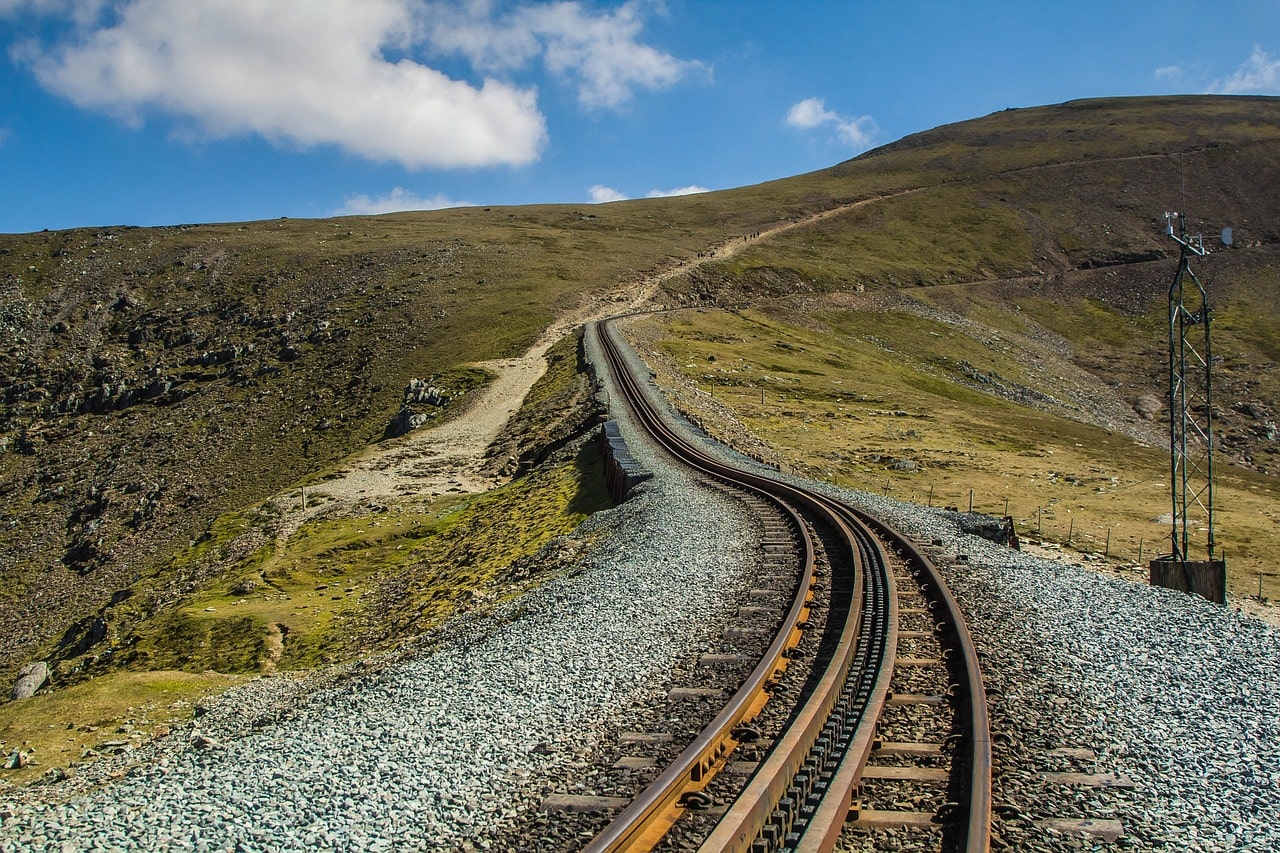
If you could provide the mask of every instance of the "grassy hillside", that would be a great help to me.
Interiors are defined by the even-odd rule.
[[[0,625],[0,679],[138,579],[152,575],[209,530],[214,520],[252,505],[382,437],[411,378],[443,388],[451,400],[432,414],[446,418],[486,376],[468,364],[522,353],[553,317],[586,300],[607,299],[644,275],[687,259],[739,226],[744,217],[722,201],[684,208],[670,203],[624,203],[595,208],[471,209],[325,221],[292,221],[148,229],[110,228],[0,237],[0,324],[9,343],[0,354],[0,508],[5,534],[0,543]],[[785,204],[751,215],[784,218]]]
[[[1074,363],[1073,351],[1029,318],[1019,332],[938,308],[912,294],[891,299],[811,299],[802,314],[785,304],[731,312],[703,309],[647,320],[636,331],[681,408],[742,450],[808,476],[918,503],[1012,516],[1024,537],[1067,544],[1080,551],[1134,563],[1169,551],[1169,463],[1162,424],[1142,419],[1111,383]],[[1218,542],[1227,551],[1231,591],[1243,595],[1257,592],[1257,571],[1269,571],[1280,559],[1280,538],[1273,532],[1280,515],[1276,477],[1249,466],[1219,465],[1217,478]],[[988,319],[1002,319],[990,306],[982,306]],[[1268,580],[1268,594],[1280,595],[1280,588]]]
[[[1224,224],[1233,225],[1243,246],[1274,243],[1280,236],[1275,197],[1263,189],[1280,184],[1280,164],[1274,156],[1280,125],[1274,98],[1147,98],[1098,100],[1006,112],[912,136],[827,170],[777,183],[792,190],[809,186],[843,202],[869,201],[845,214],[756,246],[727,262],[700,270],[693,290],[729,298],[971,282],[1137,263],[1176,255],[1176,246],[1162,236],[1163,212],[1185,208],[1192,232],[1216,234]]]
[[[592,206],[491,207],[344,219],[0,234],[0,680],[31,659],[57,659],[65,680],[93,671],[131,685],[147,670],[240,673],[340,659],[421,629],[508,569],[486,560],[494,531],[508,531],[524,555],[592,507],[588,460],[543,459],[574,432],[582,394],[568,351],[493,455],[532,476],[493,496],[317,524],[285,542],[271,541],[265,501],[384,437],[410,379],[425,379],[446,397],[424,412],[439,422],[489,378],[474,362],[522,353],[554,317],[585,303],[607,304],[656,271],[686,270],[666,282],[660,301],[733,312],[680,315],[644,333],[692,408],[703,405],[740,439],[801,469],[906,497],[977,508],[1009,511],[1052,536],[1104,537],[1106,524],[1129,552],[1164,535],[1153,519],[1167,511],[1161,469],[1164,302],[1177,247],[1162,235],[1163,211],[1186,207],[1193,231],[1235,227],[1237,246],[1196,263],[1216,302],[1215,345],[1224,478],[1222,542],[1239,571],[1273,561],[1280,371],[1280,109],[1276,98],[1107,99],[1004,112],[912,136],[826,170],[730,191]],[[335,567],[343,593],[299,605],[323,583],[318,565]],[[258,599],[232,591],[245,579],[260,585]],[[280,652],[279,623],[288,626],[294,645]],[[726,245],[740,250],[717,261],[706,256]]]
[[[1257,571],[1270,571],[1280,553],[1271,488],[1280,466],[1276,402],[1280,397],[1275,340],[1280,279],[1280,116],[1275,98],[1158,98],[1102,100],[1007,112],[918,134],[823,172],[794,179],[843,190],[847,210],[754,246],[727,261],[705,265],[681,283],[675,297],[691,303],[732,307],[741,314],[683,315],[646,332],[691,408],[749,447],[771,446],[781,460],[808,472],[911,499],[967,507],[971,488],[979,510],[1011,513],[1053,538],[1104,551],[1108,527],[1130,558],[1168,548],[1167,450],[1167,299],[1179,247],[1163,235],[1164,211],[1186,208],[1191,232],[1215,235],[1224,224],[1235,227],[1236,245],[1193,263],[1214,303],[1214,400],[1219,469],[1219,543],[1227,552],[1235,592],[1257,591]]]

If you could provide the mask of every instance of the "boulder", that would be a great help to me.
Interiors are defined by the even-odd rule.
[[[221,748],[221,744],[213,738],[197,732],[192,734],[189,740],[190,747],[200,750],[213,750]]]
[[[430,417],[424,413],[416,413],[407,406],[403,406],[387,426],[385,432],[387,437],[396,437],[404,435],[425,423]]]
[[[411,379],[405,387],[402,407],[386,428],[385,433],[387,437],[395,437],[403,435],[430,421],[434,414],[430,409],[438,409],[449,404],[453,398],[447,390],[433,386],[421,379]],[[421,407],[431,407],[428,411],[422,411]]]
[[[1134,408],[1138,415],[1145,420],[1154,421],[1164,411],[1165,405],[1164,401],[1154,395],[1143,395],[1136,400],[1134,404]]]
[[[450,396],[446,390],[431,385],[421,379],[411,379],[406,385],[404,393],[404,405],[419,403],[439,407],[446,405],[450,402]]]
[[[49,669],[47,662],[42,661],[29,664],[20,670],[19,675],[12,692],[12,698],[16,700],[30,698],[48,681]]]

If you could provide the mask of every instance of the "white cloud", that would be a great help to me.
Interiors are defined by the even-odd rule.
[[[870,116],[847,118],[827,109],[822,98],[812,97],[798,102],[791,107],[787,113],[786,122],[789,126],[804,130],[814,129],[832,124],[837,137],[844,143],[857,150],[865,150],[873,145],[879,132],[879,128]]]
[[[1157,78],[1175,78],[1180,77],[1184,74],[1180,65],[1174,65],[1164,66],[1156,68],[1154,73]]]
[[[590,199],[594,203],[602,203],[629,199],[630,197],[615,189],[601,184],[596,184],[589,188]],[[708,188],[697,185],[688,185],[667,190],[653,189],[646,194],[646,198],[660,198],[680,196],[708,192]]]
[[[826,110],[823,99],[815,97],[810,97],[793,105],[788,112],[786,121],[788,125],[803,129],[810,129],[821,125],[827,122],[839,122],[839,116],[833,112]]]
[[[1259,46],[1255,46],[1251,55],[1232,76],[1223,81],[1217,81],[1210,87],[1210,91],[1225,94],[1280,94],[1280,58],[1272,58]]]
[[[631,99],[636,88],[659,89],[670,87],[690,72],[707,69],[699,62],[682,60],[638,40],[644,25],[641,12],[646,3],[631,1],[612,11],[592,11],[579,2],[534,3],[518,7],[504,17],[497,16],[488,0],[473,0],[463,6],[433,2],[427,24],[428,37],[438,51],[463,55],[476,67],[496,71],[518,70],[539,57],[549,71],[576,84],[580,103],[590,108],[617,107]]]
[[[383,51],[405,53],[418,37],[418,0],[124,0],[115,6],[110,23],[83,28],[78,38],[51,47],[28,44],[18,54],[31,64],[43,85],[81,106],[105,111],[136,123],[154,110],[190,122],[195,136],[222,137],[251,132],[274,141],[304,146],[332,144],[367,159],[398,162],[409,168],[525,164],[537,159],[546,139],[545,121],[537,108],[535,90],[488,79],[477,87],[406,58],[390,59]],[[42,7],[77,6],[90,0],[27,0]],[[17,0],[0,0],[15,9]]]
[[[690,185],[667,190],[654,189],[649,191],[645,197],[649,198],[671,197],[710,192],[708,188],[696,185]]]
[[[341,209],[335,211],[335,215],[373,215],[392,212],[416,210],[433,210],[456,207],[475,206],[470,202],[451,200],[441,194],[425,197],[418,196],[402,187],[395,187],[388,194],[375,198],[362,194],[347,196]]]
[[[546,122],[538,108],[536,87],[511,79],[536,67],[574,87],[580,102],[588,108],[620,107],[640,91],[667,88],[705,65],[677,58],[642,40],[646,16],[663,12],[660,0],[632,0],[606,9],[585,1],[530,2],[526,0],[209,0],[0,0],[0,18],[23,13],[49,17],[44,37],[15,46],[11,55],[32,68],[43,86],[82,107],[105,112],[137,126],[160,115],[176,119],[179,137],[205,139],[251,134],[294,148],[331,144],[362,158],[396,162],[412,169],[527,164],[537,159],[547,140]],[[463,57],[472,69],[446,77],[426,55]]]
[[[627,196],[612,188],[601,184],[597,184],[589,188],[589,194],[592,203],[603,203],[615,201],[628,200]]]

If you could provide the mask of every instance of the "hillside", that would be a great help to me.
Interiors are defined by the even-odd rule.
[[[1275,99],[1168,98],[1092,101],[1004,113],[919,134],[802,180],[823,180],[881,194],[869,202],[696,270],[682,298],[732,309],[738,316],[675,319],[648,333],[669,357],[669,381],[683,389],[684,406],[749,443],[758,435],[773,453],[815,476],[844,479],[863,488],[965,507],[972,489],[979,509],[1001,515],[1008,509],[1022,527],[1083,549],[1136,560],[1168,548],[1167,425],[1167,300],[1179,247],[1163,235],[1164,211],[1186,207],[1191,233],[1214,235],[1231,224],[1239,239],[1193,264],[1212,299],[1219,540],[1227,555],[1233,591],[1258,593],[1258,571],[1269,572],[1280,555],[1272,487],[1280,462],[1275,401],[1280,398],[1276,330],[1280,211],[1274,197],[1280,124]],[[907,409],[919,420],[896,428],[878,415]],[[778,405],[757,405],[762,390],[780,396]],[[805,436],[816,418],[828,418],[820,436]],[[1264,579],[1264,591],[1274,597],[1280,589]]]
[[[450,415],[487,376],[471,363],[521,354],[552,318],[581,302],[610,297],[648,270],[669,266],[718,240],[736,219],[715,209],[688,213],[658,205],[616,205],[596,210],[570,208],[482,209],[317,222],[289,221],[150,229],[110,228],[0,237],[0,318],[10,342],[0,362],[4,407],[0,422],[5,535],[0,550],[4,574],[0,619],[7,627],[0,648],[5,673],[139,580],[189,561],[181,553],[206,535],[216,518],[251,507],[387,434],[414,378],[443,391],[407,405],[432,423]],[[196,585],[202,567],[178,585]]]
[[[1163,377],[1163,304],[1177,248],[1161,232],[1164,211],[1186,206],[1193,231],[1235,227],[1237,246],[1202,260],[1196,268],[1214,292],[1224,455],[1267,513],[1277,465],[1275,400],[1279,399],[1280,113],[1269,98],[1158,98],[1092,101],[1006,112],[918,134],[820,172],[724,192],[594,206],[493,207],[315,221],[292,220],[150,229],[114,227],[0,237],[0,322],[8,343],[0,360],[0,569],[0,676],[31,660],[53,660],[59,684],[121,668],[254,673],[261,665],[262,624],[222,634],[196,620],[193,644],[250,641],[249,652],[219,657],[161,649],[133,655],[213,588],[231,585],[253,567],[272,497],[317,481],[351,453],[390,437],[402,408],[433,424],[457,412],[488,378],[474,363],[522,354],[550,321],[576,307],[621,298],[642,276],[673,270],[660,303],[735,309],[716,330],[678,319],[651,334],[694,385],[715,352],[694,344],[711,336],[748,342],[737,322],[755,324],[749,345],[732,355],[771,375],[858,382],[861,370],[913,369],[894,376],[935,395],[909,401],[921,415],[974,411],[973,430],[1002,426],[1001,448],[1034,448],[1050,430],[1125,437],[1110,457],[1128,461],[1130,439],[1159,442]],[[925,420],[887,449],[854,418],[824,433],[823,447],[801,447],[795,429],[761,423],[740,407],[729,415],[801,467],[879,487],[886,460],[923,443]],[[272,554],[302,560],[363,549],[388,560],[396,545],[332,521]],[[528,411],[506,446],[533,459],[554,439]],[[415,510],[413,549],[439,547],[444,504]],[[524,499],[501,495],[469,506],[461,531],[481,529]],[[573,398],[575,359],[561,352],[558,385],[541,393],[544,407]],[[584,489],[590,460],[560,460],[580,476],[549,475],[545,494]],[[446,618],[454,599],[435,589],[397,600],[401,616],[444,594],[431,618]],[[362,645],[284,656],[300,667],[358,654]],[[367,630],[361,642],[389,644],[432,623],[410,620],[398,630]],[[453,553],[445,548],[395,571],[414,578]],[[861,392],[869,409],[895,408],[891,385]],[[947,463],[958,478],[993,461],[959,455]],[[942,448],[917,455],[921,468],[943,468]],[[849,354],[868,345],[889,360],[859,362]],[[1280,553],[1261,528],[1252,554]],[[708,259],[710,249],[741,243],[732,258]],[[413,379],[440,393],[404,395]],[[821,348],[823,367],[795,354]],[[1153,490],[1150,516],[1167,510]]]

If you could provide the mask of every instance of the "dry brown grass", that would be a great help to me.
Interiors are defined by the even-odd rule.
[[[1047,375],[1074,371],[1066,357],[1048,363],[1046,349],[1009,334],[994,343],[989,329],[928,319],[907,311],[812,311],[799,324],[766,309],[737,312],[693,311],[647,320],[640,336],[653,340],[660,381],[670,386],[680,405],[741,445],[725,413],[780,454],[783,465],[812,477],[920,503],[1012,516],[1023,535],[1072,546],[1073,550],[1133,564],[1169,550],[1169,526],[1159,519],[1170,511],[1167,452],[1100,426],[1067,417],[1063,406],[1034,408],[994,396],[946,368],[962,358],[1008,385],[1035,381],[1026,366],[1037,362]],[[1230,590],[1239,596],[1257,592],[1257,571],[1271,571],[1280,559],[1280,538],[1274,530],[1280,515],[1275,479],[1250,470],[1218,467],[1218,540],[1228,559]],[[1270,598],[1280,596],[1280,578],[1268,578],[1263,589]],[[1100,383],[1085,390],[1099,394]]]

